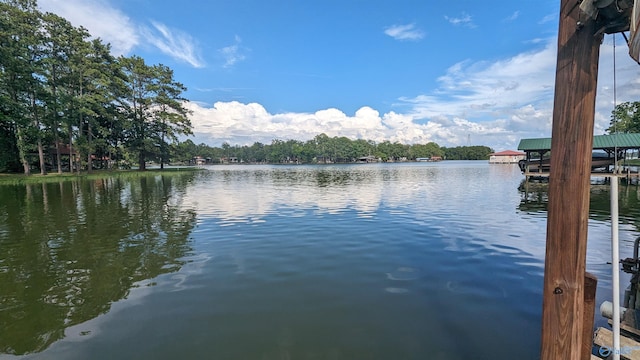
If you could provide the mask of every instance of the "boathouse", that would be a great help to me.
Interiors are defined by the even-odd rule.
[[[522,160],[526,159],[526,153],[510,150],[503,151],[489,154],[490,155],[489,162],[491,164],[515,164]]]
[[[638,176],[637,170],[634,174],[629,167],[625,165],[625,160],[633,156],[637,157],[638,151],[640,148],[640,133],[618,133],[620,134],[602,135],[593,136],[592,166],[591,164],[592,176],[596,176],[604,174],[609,176],[613,173],[617,173],[621,176]],[[517,149],[525,152],[525,158],[517,162],[525,176],[545,177],[549,175],[550,165],[551,138],[535,138],[531,139],[521,139]],[[614,163],[617,158],[618,164]]]
[[[378,161],[378,159],[374,156],[370,155],[368,156],[363,156],[358,158],[356,162],[361,163],[373,163]]]

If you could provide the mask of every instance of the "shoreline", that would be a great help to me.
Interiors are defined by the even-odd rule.
[[[157,175],[168,175],[190,173],[200,171],[201,168],[185,166],[183,167],[176,167],[166,168],[162,170],[154,168],[141,171],[136,169],[128,170],[95,170],[89,174],[85,171],[79,173],[50,173],[43,175],[36,173],[29,175],[20,174],[0,173],[0,185],[12,185],[33,184],[66,181],[83,179],[84,180],[94,180],[115,177],[139,177]]]

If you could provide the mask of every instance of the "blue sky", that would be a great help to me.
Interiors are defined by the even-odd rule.
[[[550,136],[559,6],[559,1],[501,1],[487,2],[452,0],[447,2],[400,0],[395,1],[325,0],[273,1],[237,0],[214,1],[120,0],[38,0],[41,9],[59,14],[111,44],[114,55],[140,55],[150,64],[162,63],[174,69],[176,79],[187,86],[188,108],[193,111],[194,141],[217,146],[226,141],[232,144],[270,143],[273,138],[307,140],[322,132],[332,136],[418,143],[433,141],[443,146],[486,145],[498,150],[515,149],[521,138]],[[595,133],[600,135],[608,126],[613,103],[613,37],[607,35],[601,49]],[[621,36],[617,35],[616,59],[617,102],[640,100],[640,66],[632,61]]]

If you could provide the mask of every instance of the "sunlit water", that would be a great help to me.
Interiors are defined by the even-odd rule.
[[[192,175],[0,187],[0,359],[383,359],[535,359],[539,357],[541,302],[546,224],[546,186],[534,186],[519,191],[522,177],[515,165],[490,165],[485,162],[444,162],[430,163],[311,166],[216,166]],[[598,304],[610,298],[610,229],[607,186],[593,186],[587,262],[587,269],[599,277]],[[638,235],[640,190],[634,186],[621,186],[621,256],[631,256],[633,239]]]

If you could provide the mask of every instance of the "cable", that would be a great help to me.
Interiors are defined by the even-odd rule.
[[[618,222],[618,183],[619,179],[617,173],[617,143],[614,136],[614,171],[611,177],[610,197],[611,209],[611,240],[612,262],[612,288],[613,316],[612,320],[613,334],[613,360],[620,360],[620,297],[619,262],[620,264],[619,253]],[[616,51],[615,34],[613,34],[613,95],[614,99],[613,124],[614,135],[617,136],[616,131],[616,125],[617,121],[615,108],[617,104],[616,83]]]

